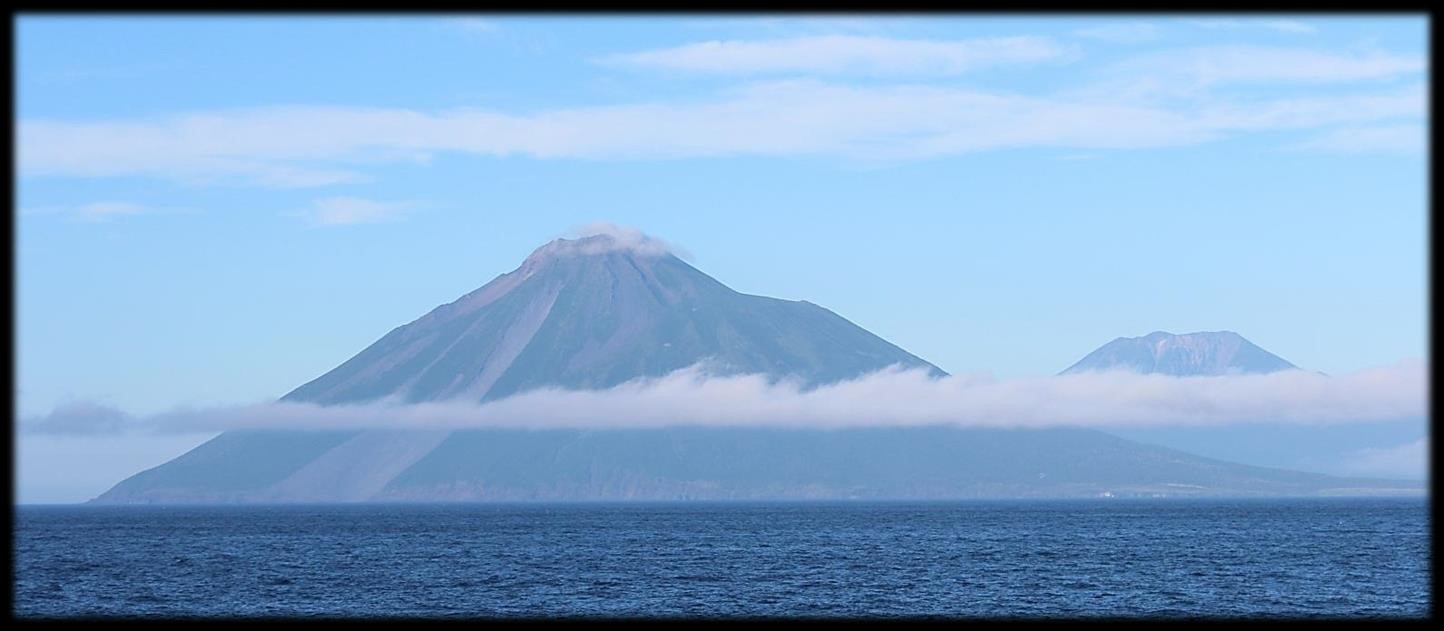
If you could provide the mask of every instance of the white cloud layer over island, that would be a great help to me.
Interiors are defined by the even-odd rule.
[[[264,428],[302,430],[376,428],[404,429],[533,428],[636,428],[682,426],[749,426],[815,428],[945,425],[1006,428],[1073,426],[1105,428],[1174,425],[1220,425],[1261,422],[1319,425],[1418,418],[1428,415],[1428,366],[1420,359],[1337,377],[1297,369],[1267,374],[1185,378],[1117,372],[1000,380],[982,374],[932,378],[920,370],[885,370],[850,381],[806,390],[786,381],[772,383],[758,375],[709,377],[693,367],[661,378],[632,381],[606,390],[539,389],[483,404],[461,401],[407,404],[394,401],[332,406],[282,402],[241,406],[178,410],[141,418],[129,418],[110,408],[88,404],[65,406],[46,417],[22,423],[23,430],[40,433],[108,433],[122,429],[171,432]]]

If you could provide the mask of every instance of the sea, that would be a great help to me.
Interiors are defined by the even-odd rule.
[[[13,615],[19,618],[271,618],[484,617],[555,618],[963,617],[978,618],[1420,618],[1432,613],[1429,503],[1423,498],[1201,499],[1104,499],[1081,500],[880,502],[876,501],[290,505],[254,506],[16,506],[14,514]]]

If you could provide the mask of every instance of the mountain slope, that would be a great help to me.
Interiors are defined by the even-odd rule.
[[[1081,429],[994,429],[939,427],[865,428],[834,430],[687,427],[658,430],[496,430],[456,432],[446,443],[392,481],[376,497],[385,500],[574,499],[654,499],[913,498],[1121,496],[1308,495],[1335,492],[1397,492],[1417,485],[1342,478],[1236,465],[1162,448],[1148,448],[1099,432]]]
[[[1120,369],[1143,373],[1156,373],[1177,376],[1205,376],[1233,374],[1265,373],[1297,368],[1292,364],[1255,345],[1233,331],[1201,332],[1177,335],[1161,331],[1156,331],[1143,337],[1129,338],[1120,337],[1092,352],[1060,374],[1074,374],[1084,372]]]
[[[484,401],[539,387],[605,388],[638,378],[660,376],[696,364],[713,374],[758,373],[814,385],[842,380],[895,365],[944,372],[816,304],[749,295],[733,291],[655,244],[603,233],[575,240],[559,239],[538,248],[518,268],[388,334],[336,368],[283,396],[282,401],[345,404],[395,397],[410,402],[456,399]],[[271,430],[229,431],[168,463],[128,478],[100,497],[100,501],[236,497],[282,500],[303,498],[354,501],[372,497],[390,480],[447,439],[447,433],[362,431],[287,432]]]
[[[811,385],[851,378],[892,365],[939,369],[817,305],[744,294],[731,290],[669,253],[648,254],[620,247],[612,236],[599,235],[577,240],[557,240],[537,250],[517,269],[391,333],[343,364],[282,398],[326,404],[361,402],[394,395],[412,402],[451,399],[490,400],[541,386],[558,386],[576,389],[607,388],[636,378],[660,376],[702,362],[714,373],[760,373],[775,377],[794,376]]]
[[[594,500],[1063,497],[1126,496],[1300,496],[1334,494],[1393,494],[1422,492],[1422,483],[1345,478],[1239,465],[1145,445],[1086,429],[995,429],[932,427],[819,430],[770,428],[682,427],[660,429],[552,430],[498,429],[456,431],[421,459],[364,497],[341,497],[335,489],[287,489],[278,484],[222,487],[179,479],[174,487],[153,486],[131,492],[113,491],[107,502],[199,502]]]
[[[529,499],[1075,496],[1106,493],[1151,495],[1314,494],[1348,487],[1388,493],[1400,483],[1337,478],[1230,464],[1078,429],[1006,430],[949,428],[865,428],[834,430],[693,427],[638,430],[553,430],[507,429],[451,431],[230,431],[159,467],[138,473],[94,500],[101,503],[250,502],[317,502]],[[386,335],[343,364],[286,395],[282,400],[333,405],[393,398],[413,402],[449,400],[488,401],[542,386],[598,389],[699,364],[711,374],[758,373],[813,385],[831,383],[895,365],[944,372],[820,306],[737,293],[653,244],[608,234],[573,240],[557,240],[538,249],[518,268]]]
[[[1104,430],[1109,434],[1148,445],[1185,450],[1191,453],[1242,464],[1339,475],[1359,475],[1370,470],[1360,465],[1363,458],[1369,452],[1396,448],[1428,436],[1427,417],[1383,422],[1335,423],[1317,427],[1261,418],[1222,426],[1155,426],[1117,427]],[[1212,376],[1228,374],[1264,374],[1297,367],[1230,331],[1174,335],[1159,331],[1143,337],[1117,339],[1090,354],[1060,374],[1073,374],[1095,370],[1123,369],[1143,373],[1159,373],[1177,376]]]

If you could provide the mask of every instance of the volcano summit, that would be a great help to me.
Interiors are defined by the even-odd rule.
[[[538,499],[640,499],[1053,497],[1091,495],[1299,495],[1389,488],[1400,483],[1342,478],[1232,464],[1132,442],[1089,429],[988,429],[945,427],[820,429],[674,427],[657,429],[230,430],[167,463],[132,476],[92,501],[104,503],[459,501]],[[737,293],[676,256],[667,245],[633,231],[611,230],[578,239],[558,239],[536,249],[518,268],[392,331],[347,361],[284,396],[282,401],[334,406],[392,399],[405,402],[490,401],[540,388],[603,389],[696,366],[712,375],[758,374],[814,386],[847,380],[890,367],[945,372],[819,305]],[[1217,343],[1184,344],[1189,365],[1218,367],[1236,359],[1293,366],[1250,344],[1227,339]],[[1075,365],[1140,363],[1150,350],[1109,345]]]

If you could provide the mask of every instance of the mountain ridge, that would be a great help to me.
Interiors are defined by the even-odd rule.
[[[1136,338],[1119,337],[1093,351],[1059,374],[1064,375],[1095,371],[1124,369],[1144,374],[1165,374],[1173,376],[1213,376],[1229,374],[1261,374],[1298,368],[1291,363],[1259,347],[1233,331],[1206,331],[1182,334],[1175,334],[1159,330]]]
[[[1313,494],[1343,487],[1387,492],[1401,482],[1338,478],[1225,463],[1081,429],[997,430],[952,427],[817,429],[669,428],[650,430],[260,430],[228,431],[168,462],[130,477],[93,500],[97,503],[456,501],[516,499],[597,499],[1089,496],[1103,494],[1223,495]],[[678,258],[663,243],[633,233],[554,240],[536,249],[515,269],[389,332],[345,362],[283,396],[282,401],[337,405],[397,397],[408,402],[449,400],[490,401],[539,387],[597,389],[702,364],[710,374],[759,374],[809,385],[833,383],[898,365],[942,376],[946,372],[816,304],[738,293]]]
[[[941,369],[893,345],[817,304],[737,293],[669,253],[632,250],[606,234],[575,240],[557,239],[537,249],[518,268],[390,332],[346,362],[285,395],[281,400],[327,404],[362,402],[397,395],[409,402],[455,399],[491,400],[536,387],[607,388],[635,378],[661,376],[703,361],[720,374],[757,373],[776,378],[796,377],[813,384],[851,378],[895,364],[943,375]],[[832,351],[839,343],[854,349],[846,354]],[[619,354],[619,348],[634,349],[629,355]]]

